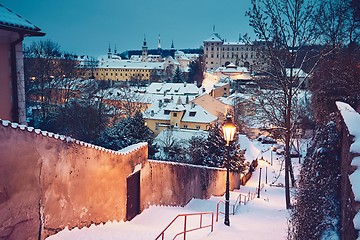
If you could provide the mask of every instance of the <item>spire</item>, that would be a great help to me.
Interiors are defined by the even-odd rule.
[[[147,62],[148,60],[148,47],[145,45],[147,44],[146,41],[146,36],[144,33],[144,40],[142,48],[142,62]]]
[[[143,46],[145,47],[147,44],[146,39],[146,35],[144,33],[144,39]]]
[[[215,33],[216,32],[215,25],[213,25],[213,33]]]
[[[114,49],[114,54],[116,55],[117,54],[116,43]]]
[[[172,42],[170,50],[170,56],[175,59],[175,53],[176,49],[175,51],[173,40],[172,41]]]
[[[109,41],[108,55],[108,59],[112,58],[111,57],[111,48],[110,43]]]
[[[159,33],[158,40],[158,49],[161,49],[160,36],[160,35]]]

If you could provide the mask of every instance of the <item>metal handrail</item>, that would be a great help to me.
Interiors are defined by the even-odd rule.
[[[239,193],[239,194],[234,204],[229,203],[231,204],[228,205],[232,206],[232,215],[235,215],[235,213],[237,209],[237,207],[243,203],[243,205],[246,205],[247,202],[254,199],[258,188],[257,189],[256,187],[255,192],[251,193],[249,190],[248,194]],[[225,204],[225,201],[221,200],[219,200],[216,207],[216,222],[218,222],[219,213],[220,214],[225,214],[224,212],[220,211],[219,210],[219,206],[221,203]],[[244,198],[244,200],[242,202],[241,199],[242,195]],[[264,187],[264,184],[262,184],[261,189]]]
[[[220,203],[226,204],[225,203],[225,201],[221,200],[219,200],[216,207],[216,222],[218,222],[218,218],[219,214],[225,214],[224,212],[220,211],[219,212],[219,207]],[[238,198],[234,204],[229,203],[229,206],[232,206],[232,213],[230,214],[235,215],[236,209],[237,211],[238,201],[240,194],[239,194]]]
[[[176,234],[173,240],[177,238],[179,235],[183,234],[184,236],[184,238],[182,239],[186,240],[186,233],[204,228],[210,227],[211,228],[211,232],[213,231],[214,213],[212,212],[197,212],[199,213],[181,214],[177,215],[165,228],[155,239],[156,240],[160,238],[160,236],[162,240],[164,240],[165,235],[165,231],[180,217],[184,217],[184,231],[180,232],[181,233]],[[200,216],[200,226],[196,228],[188,229],[187,228],[187,217],[190,216],[196,216]],[[211,214],[211,224],[203,226],[203,215],[208,215]]]

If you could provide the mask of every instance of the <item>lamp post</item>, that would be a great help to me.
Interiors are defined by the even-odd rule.
[[[229,187],[229,170],[230,166],[229,151],[229,145],[231,141],[233,141],[235,134],[236,130],[236,126],[232,123],[231,115],[227,115],[225,123],[222,128],[223,130],[224,139],[226,142],[227,149],[226,168],[226,184],[225,203],[225,217],[224,224],[228,226],[230,226],[229,213],[229,205],[230,199],[229,201],[230,196]]]
[[[264,160],[262,156],[261,159],[258,160],[258,162],[260,169],[259,176],[258,189],[258,193],[257,198],[260,198],[260,194],[261,180],[261,174]]]
[[[268,170],[267,172],[268,168],[268,164],[269,162],[263,158],[263,155],[260,160],[261,160],[262,164],[260,165],[264,166],[265,164],[265,182],[267,185],[267,177],[268,173],[267,175]]]

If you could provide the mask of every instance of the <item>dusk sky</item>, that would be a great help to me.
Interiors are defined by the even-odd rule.
[[[253,38],[254,34],[248,23],[245,13],[250,8],[250,0],[219,1],[215,0],[100,0],[71,0],[0,0],[2,4],[20,15],[42,29],[47,35],[42,39],[49,39],[60,44],[61,50],[77,54],[84,54],[94,56],[106,54],[110,42],[113,51],[115,43],[118,53],[131,49],[141,49],[145,33],[149,49],[156,48],[159,34],[161,35],[161,45],[163,49],[170,47],[172,39],[176,49],[187,48],[196,48],[202,45],[202,41],[208,38],[212,33],[214,24],[219,34],[228,41],[237,41],[239,33],[243,34],[248,33]],[[25,44],[41,38],[28,37]]]

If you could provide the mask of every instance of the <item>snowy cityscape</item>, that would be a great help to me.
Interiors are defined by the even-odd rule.
[[[236,2],[228,14],[220,11],[215,1],[150,3],[144,0],[99,2],[91,0],[86,4],[52,3],[3,0],[0,7],[0,239],[97,239],[135,240],[140,239],[232,239],[345,240],[360,239],[360,4],[358,0],[263,0]],[[188,22],[195,16],[190,13],[189,4],[198,11],[197,22]],[[215,13],[221,16],[217,21],[210,17]],[[63,11],[64,17],[53,17]]]

